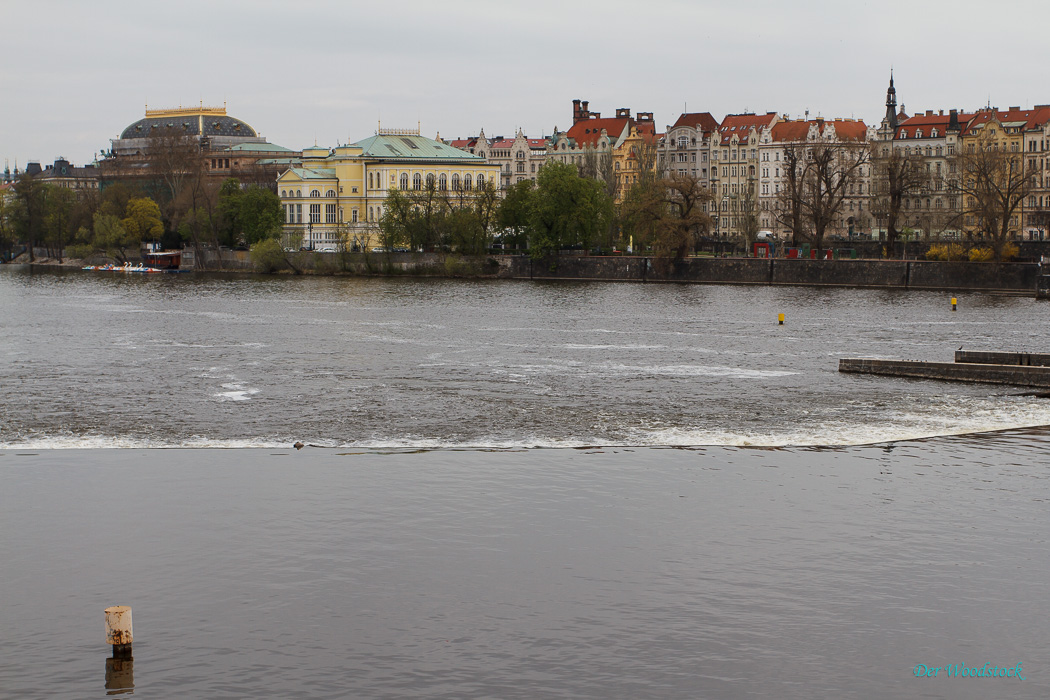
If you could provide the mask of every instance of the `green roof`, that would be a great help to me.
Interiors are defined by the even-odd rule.
[[[301,165],[302,159],[297,157],[290,157],[288,158],[280,158],[260,159],[255,163],[258,165],[291,164]]]
[[[275,144],[263,143],[255,143],[249,142],[247,143],[242,143],[232,146],[226,150],[233,151],[271,152],[290,152],[292,150]]]
[[[293,168],[289,170],[304,180],[309,179],[334,179],[336,175],[334,170],[328,169]]]
[[[482,158],[429,138],[417,135],[393,135],[379,134],[351,144],[362,149],[364,157],[391,159],[435,160],[479,162],[486,162]]]

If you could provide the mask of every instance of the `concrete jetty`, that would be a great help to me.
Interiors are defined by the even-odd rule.
[[[1034,353],[1018,353],[975,351],[955,351],[955,363],[995,364],[1001,365],[1038,366],[1043,367],[1050,366],[1050,354]]]
[[[949,362],[937,362],[865,359],[840,359],[839,372],[982,383],[987,383],[1045,388],[1050,388],[1050,366],[1015,362],[1009,364],[981,363],[971,361]],[[1033,355],[1022,353],[1000,353],[1018,360],[1024,355],[1029,360]],[[1050,365],[1050,356],[1036,354],[1037,358],[1045,357]]]

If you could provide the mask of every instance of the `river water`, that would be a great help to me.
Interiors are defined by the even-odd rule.
[[[149,697],[690,698],[1048,697],[1050,692],[1047,526],[1050,403],[1012,388],[839,375],[838,357],[863,356],[950,360],[955,348],[1042,351],[1050,347],[1050,306],[1028,298],[964,294],[952,313],[948,294],[756,287],[116,274],[0,268],[0,697],[103,697],[124,687]],[[114,669],[103,641],[102,609],[118,603],[134,607],[134,663]],[[1024,667],[1023,678],[915,677],[915,666]]]

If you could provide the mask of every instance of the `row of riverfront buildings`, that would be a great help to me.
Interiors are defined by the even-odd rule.
[[[646,172],[694,176],[713,195],[707,205],[714,237],[741,236],[747,215],[757,215],[759,227],[782,239],[792,235],[779,213],[787,171],[785,161],[791,148],[819,144],[869,154],[828,232],[832,236],[880,237],[885,228],[874,161],[894,151],[911,160],[927,175],[921,184],[908,191],[898,223],[925,237],[954,236],[977,222],[953,215],[964,208],[953,188],[957,175],[952,156],[982,139],[992,139],[1001,150],[1021,153],[1034,185],[1010,225],[1016,238],[1044,238],[1050,221],[1050,106],[935,110],[910,115],[898,104],[891,76],[882,121],[878,126],[847,118],[792,118],[777,112],[729,114],[719,120],[709,112],[687,112],[659,131],[652,113],[619,108],[610,117],[591,110],[588,101],[573,100],[571,127],[542,136],[529,136],[518,130],[512,138],[486,135],[448,139],[424,137],[418,129],[377,129],[374,135],[350,144],[294,150],[266,142],[248,123],[228,115],[225,106],[150,110],[121,133],[95,163],[77,168],[61,158],[45,169],[32,162],[24,172],[50,182],[88,193],[118,181],[158,182],[158,167],[164,165],[163,144],[192,140],[194,162],[216,181],[236,176],[242,183],[269,186],[281,197],[287,231],[302,234],[305,247],[330,249],[379,223],[389,191],[433,190],[462,200],[490,186],[501,192],[525,180],[535,180],[542,165],[551,160],[574,164],[585,174],[604,180],[618,202]],[[4,179],[10,181],[13,174],[5,168]]]

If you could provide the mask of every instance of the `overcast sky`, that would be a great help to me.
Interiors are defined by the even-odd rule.
[[[928,0],[870,2],[783,0],[684,1],[469,0],[369,2],[314,0],[162,0],[116,1],[0,0],[4,56],[0,68],[0,155],[14,166],[64,156],[80,166],[150,108],[226,104],[230,115],[246,121],[271,142],[295,149],[360,140],[374,133],[380,119],[385,127],[420,127],[426,136],[511,135],[519,126],[534,137],[571,126],[571,99],[588,99],[592,110],[611,116],[618,107],[654,112],[660,130],[684,111],[709,111],[717,118],[744,110],[859,118],[873,124],[881,120],[889,71],[893,66],[898,98],[910,110],[1050,104],[1047,35],[1050,4],[1044,0],[1008,0],[999,3]]]

